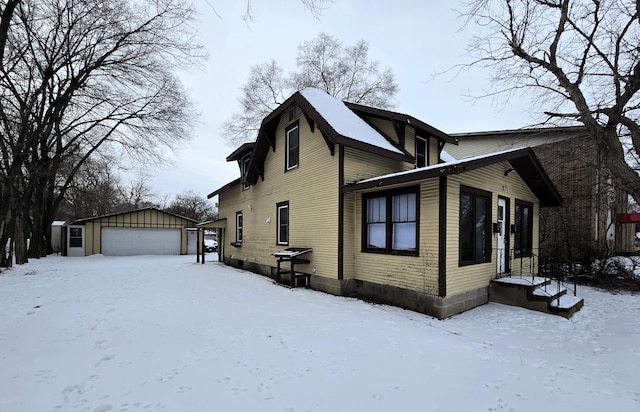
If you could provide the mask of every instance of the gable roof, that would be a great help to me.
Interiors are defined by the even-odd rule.
[[[458,138],[453,135],[448,134],[410,115],[377,108],[371,107],[349,102],[345,102],[346,106],[357,114],[365,114],[383,119],[387,119],[392,120],[394,127],[398,127],[398,125],[409,125],[415,128],[418,134],[424,134],[433,136],[445,142],[457,145],[458,143]]]
[[[404,154],[403,151],[396,147],[383,136],[347,107],[345,103],[321,90],[314,88],[305,88],[299,92],[309,103],[312,107],[326,122],[328,127],[334,131],[338,140],[353,140],[376,147],[387,150],[394,153]]]
[[[425,179],[462,173],[504,161],[508,161],[529,188],[539,198],[541,207],[558,206],[562,204],[562,198],[544,170],[531,148],[519,148],[495,153],[487,154],[411,170],[367,179],[344,186],[342,190],[346,192],[350,192],[393,185],[410,183]]]
[[[226,161],[240,160],[241,159],[248,154],[252,152],[255,145],[255,143],[253,142],[249,142],[243,144],[233,152],[229,155],[227,156]]]
[[[193,219],[187,217],[164,211],[154,207],[147,207],[145,208],[120,212],[87,218],[80,219],[73,222],[72,225],[79,224],[83,224],[87,222],[104,218],[122,215],[150,210],[176,217],[177,218],[183,219],[193,223],[197,223],[197,221]]]
[[[210,199],[222,192],[232,187],[241,183],[242,179],[243,178],[238,178],[215,190],[206,196],[208,197],[206,198]]]
[[[365,113],[398,122],[398,118],[429,133],[444,141],[451,142],[456,140],[444,133],[410,116],[392,112],[344,102],[316,88],[306,88],[295,93],[291,96],[263,120],[253,150],[246,178],[247,184],[255,184],[259,177],[263,175],[264,163],[269,149],[275,151],[275,132],[282,114],[296,105],[300,108],[312,132],[317,127],[325,141],[332,155],[334,154],[334,145],[338,144],[397,160],[413,162],[414,158],[410,153],[365,121],[359,114]]]
[[[265,118],[262,122],[255,144],[246,178],[247,184],[255,184],[263,171],[263,164],[269,149],[275,151],[275,133],[281,116],[284,112],[297,105],[302,111],[312,131],[317,126],[333,156],[335,144],[341,144],[399,160],[408,160],[412,158],[409,154],[394,146],[357,116],[348,110],[342,102],[317,89],[310,88],[296,92]],[[364,132],[368,141],[361,141],[354,133]],[[332,125],[329,120],[340,123],[340,125]],[[330,103],[330,99],[336,101]],[[350,116],[345,110],[351,113]]]

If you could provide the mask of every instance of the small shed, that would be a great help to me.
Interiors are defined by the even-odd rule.
[[[62,238],[63,240],[62,232],[67,222],[59,220],[54,220],[51,225],[51,248],[54,253],[60,253],[62,250]]]
[[[173,255],[188,254],[190,250],[195,250],[187,243],[198,241],[194,238],[190,239],[187,228],[195,228],[197,222],[192,219],[163,211],[156,208],[151,207],[137,210],[95,217],[77,220],[66,226],[66,256],[86,256],[96,254],[113,256],[152,255]]]

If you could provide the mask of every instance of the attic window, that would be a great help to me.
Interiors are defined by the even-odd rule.
[[[289,112],[289,121],[293,121],[294,117],[294,111],[292,108]]]
[[[286,130],[286,142],[285,165],[285,171],[287,171],[296,168],[299,164],[299,127],[297,122]]]
[[[240,162],[241,170],[241,175],[243,183],[243,190],[247,190],[250,186],[246,181],[249,168],[249,165],[250,155],[248,154],[243,157],[242,158]]]
[[[428,158],[428,154],[427,149],[428,147],[427,140],[424,138],[416,135],[415,140],[415,151],[416,167],[419,168],[427,166]]]

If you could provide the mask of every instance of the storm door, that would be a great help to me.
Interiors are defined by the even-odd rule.
[[[497,240],[496,249],[497,273],[502,274],[508,272],[509,254],[509,235],[508,231],[509,225],[509,204],[506,198],[499,197],[498,201],[497,216]]]

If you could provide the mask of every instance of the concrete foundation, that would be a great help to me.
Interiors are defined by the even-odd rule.
[[[348,296],[376,303],[387,304],[422,313],[442,319],[455,315],[489,302],[489,288],[485,287],[452,296],[441,297],[398,287],[373,283],[355,279],[341,280],[310,274],[310,288],[337,296]],[[223,262],[228,265],[261,274],[275,280],[276,276],[276,267],[225,257]]]

